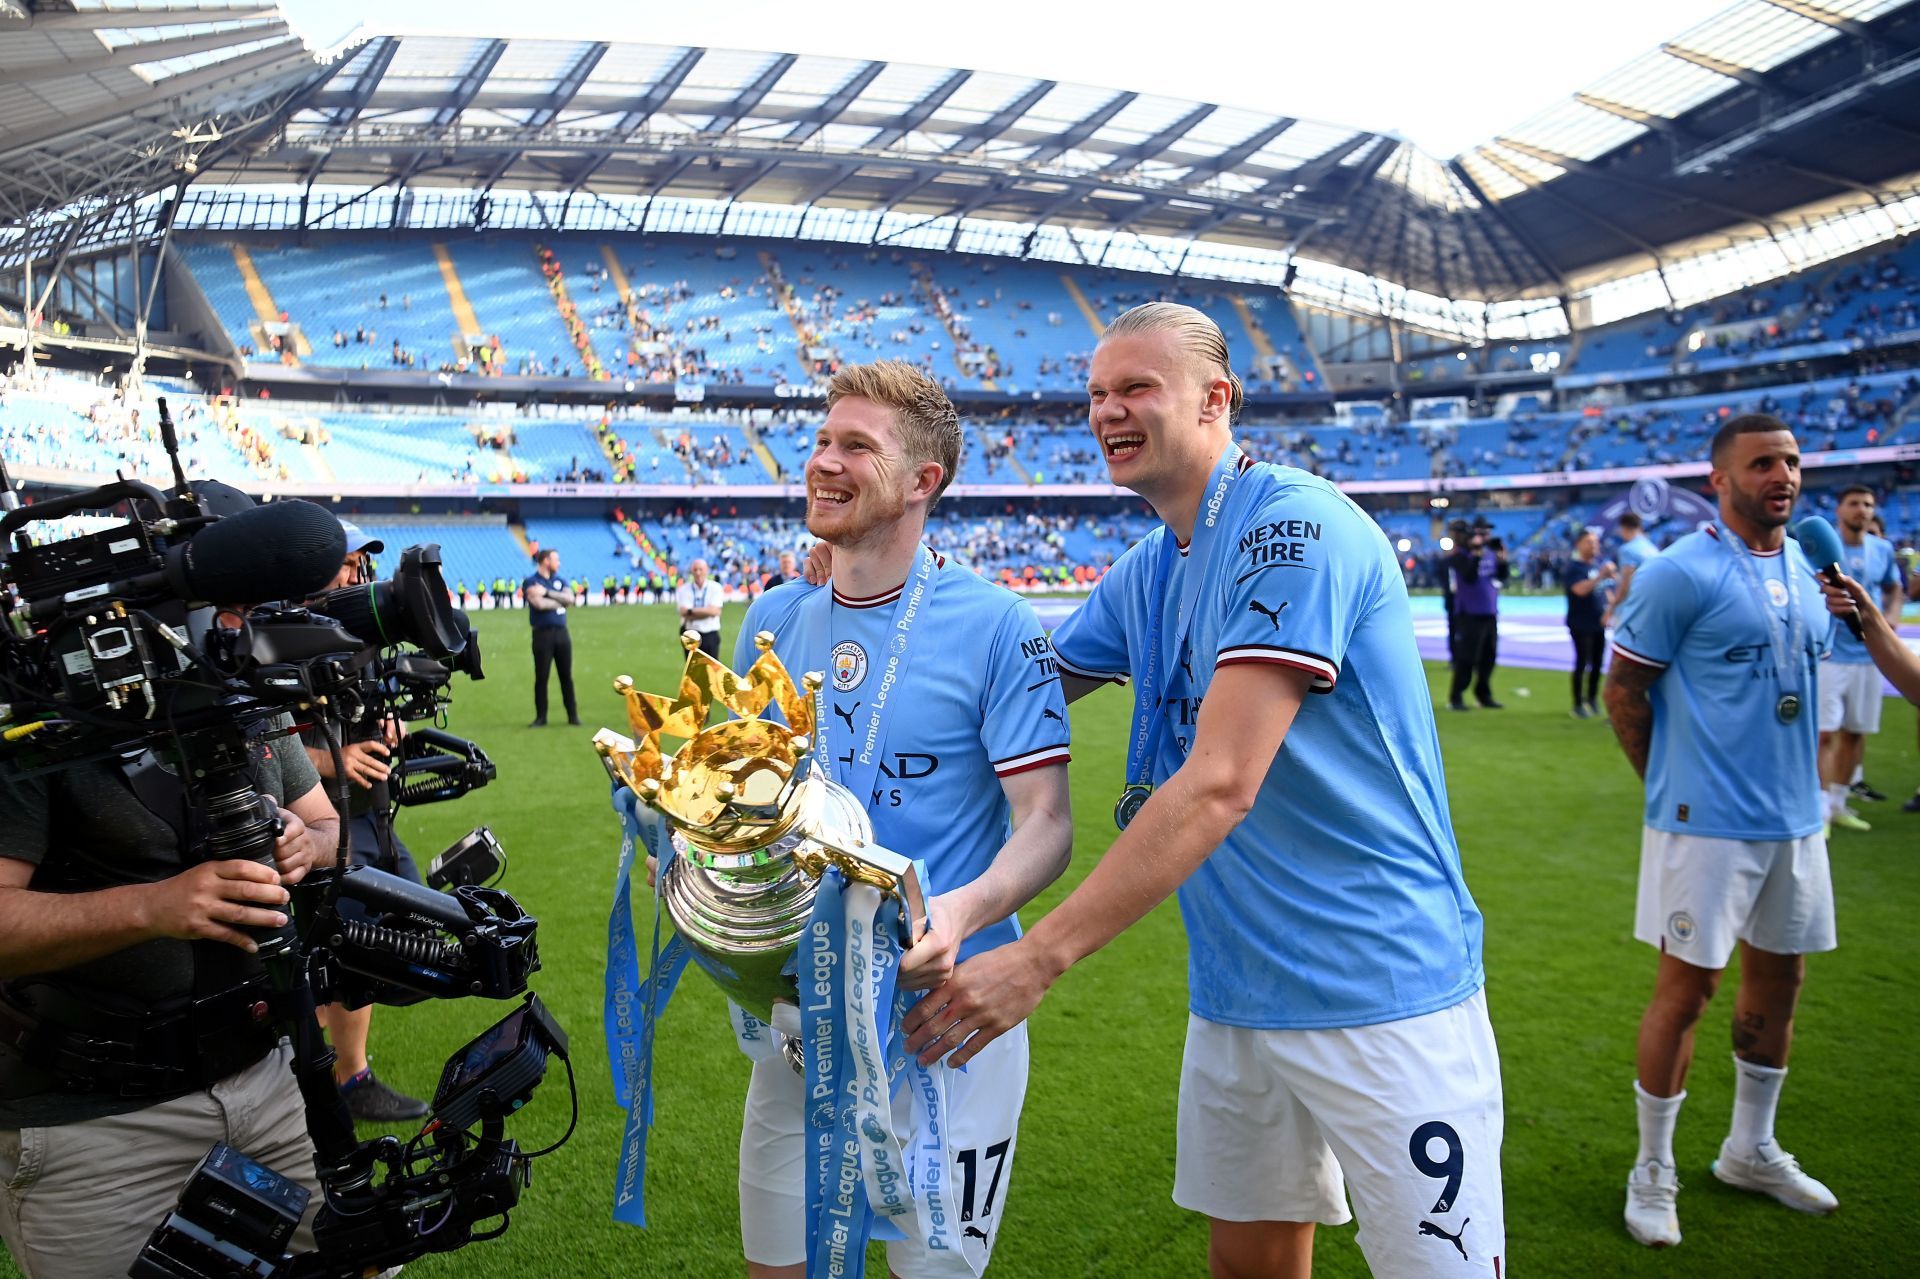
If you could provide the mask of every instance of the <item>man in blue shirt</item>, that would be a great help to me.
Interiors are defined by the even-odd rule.
[[[1604,626],[1610,629],[1615,615],[1628,597],[1634,575],[1643,564],[1659,553],[1659,549],[1645,532],[1641,517],[1630,509],[1618,517],[1617,530],[1621,543],[1616,556],[1619,578],[1603,620]]]
[[[1844,627],[1835,632],[1832,655],[1823,663],[1820,675],[1820,770],[1828,819],[1832,826],[1857,832],[1872,828],[1847,805],[1850,793],[1878,801],[1885,796],[1853,780],[1864,759],[1865,736],[1878,733],[1884,696],[1880,676],[1864,643]],[[1840,492],[1836,514],[1846,574],[1880,596],[1880,609],[1897,619],[1904,595],[1903,583],[1891,542],[1870,532],[1877,502],[1872,488],[1853,484]]]
[[[1602,618],[1601,589],[1615,578],[1615,566],[1597,563],[1598,534],[1591,528],[1582,530],[1576,540],[1575,553],[1561,574],[1567,600],[1565,620],[1575,649],[1572,676],[1573,716],[1586,719],[1598,713],[1596,701],[1603,661],[1605,634]]]
[[[1834,624],[1811,567],[1785,531],[1800,487],[1799,449],[1791,431],[1775,417],[1753,413],[1732,419],[1713,438],[1711,482],[1720,500],[1717,524],[1682,538],[1640,569],[1630,601],[1618,614],[1605,700],[1613,728],[1647,788],[1635,936],[1660,949],[1655,991],[1640,1028],[1635,1089],[1641,1143],[1627,1187],[1626,1226],[1634,1239],[1655,1248],[1680,1243],[1673,1138],[1697,1026],[1737,945],[1742,973],[1734,1014],[1736,1093],[1731,1129],[1712,1168],[1718,1179],[1811,1213],[1833,1212],[1838,1200],[1778,1146],[1772,1133],[1806,954],[1834,949],[1836,940],[1818,771],[1814,698]]]
[[[909,1048],[963,1065],[1022,1022],[1069,966],[1107,944],[1177,889],[1189,939],[1190,1019],[1180,1098],[1175,1201],[1210,1218],[1210,1258],[1216,1275],[1306,1276],[1316,1222],[1346,1222],[1348,1189],[1360,1216],[1359,1241],[1375,1276],[1498,1275],[1504,1252],[1500,1072],[1482,990],[1481,917],[1462,879],[1426,677],[1416,649],[1404,579],[1381,529],[1328,482],[1299,470],[1248,462],[1231,437],[1242,395],[1219,326],[1192,307],[1150,302],[1108,326],[1089,369],[1090,421],[1114,481],[1147,497],[1165,523],[1119,559],[1053,641],[1070,698],[1110,679],[1140,682],[1119,837],[1083,883],[1024,938],[969,960],[908,1015]]]
[[[924,547],[926,515],[957,469],[961,435],[957,414],[937,384],[909,364],[886,361],[841,369],[828,386],[828,412],[806,467],[808,530],[831,546],[832,580],[825,588],[794,580],[768,591],[750,608],[734,665],[744,672],[757,656],[752,636],[771,630],[776,652],[790,670],[824,672],[817,743],[835,778],[862,791],[879,844],[924,860],[931,880],[930,930],[901,960],[901,983],[910,991],[940,984],[959,960],[1011,942],[1021,934],[1014,912],[1066,869],[1072,843],[1065,702],[1046,632],[1025,600]],[[889,1268],[900,1279],[971,1279],[985,1266],[1003,1214],[1027,1077],[1025,1034],[1010,1036],[963,1073],[940,1067],[949,1099],[945,1138],[958,1170],[959,1247],[934,1249],[907,1220],[908,1240],[889,1244]],[[806,1257],[804,1081],[777,1055],[757,1061],[747,1097],[740,1151],[740,1207],[744,1249],[752,1279],[800,1278]],[[904,1094],[904,1078],[893,1109],[909,1150],[924,1150],[930,1138]]]

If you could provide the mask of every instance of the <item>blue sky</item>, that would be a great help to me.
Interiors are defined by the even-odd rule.
[[[1146,5],[1064,3],[1060,0],[971,0],[966,6],[903,6],[896,0],[696,0],[692,3],[631,5],[553,0],[531,7],[522,0],[282,0],[282,7],[315,46],[331,46],[363,22],[370,30],[552,37],[770,49],[961,66],[1205,100],[1401,134],[1443,158],[1484,141],[1726,7],[1728,0],[1612,0],[1601,10],[1560,0],[1399,1],[1185,0],[1169,8],[1179,19],[1151,19]]]

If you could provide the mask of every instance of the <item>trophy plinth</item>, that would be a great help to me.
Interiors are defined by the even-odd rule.
[[[613,682],[626,700],[633,738],[603,728],[593,742],[610,776],[667,820],[677,853],[660,888],[667,914],[697,963],[740,1007],[769,1022],[775,1001],[796,1002],[797,984],[787,970],[811,914],[819,877],[830,864],[852,881],[871,884],[902,901],[913,941],[925,930],[924,889],[911,860],[873,843],[871,823],[859,799],[817,767],[813,757],[813,694],[822,684],[819,673],[805,674],[800,691],[773,650],[774,635],[763,631],[754,638],[760,656],[743,676],[704,654],[692,633],[681,638],[689,656],[674,698],[640,692],[626,675]],[[707,726],[716,703],[740,717]],[[662,735],[685,739],[677,753],[662,754]],[[779,706],[786,724],[758,718],[770,704]]]

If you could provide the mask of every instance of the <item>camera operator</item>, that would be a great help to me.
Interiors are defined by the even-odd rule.
[[[1503,539],[1490,536],[1491,528],[1477,520],[1464,546],[1457,542],[1447,564],[1453,590],[1457,629],[1453,655],[1454,670],[1448,708],[1459,712],[1469,709],[1463,698],[1471,681],[1478,705],[1485,709],[1503,709],[1492,693],[1491,678],[1497,655],[1497,623],[1499,588],[1509,580],[1510,568]]]
[[[392,806],[387,782],[392,766],[389,762],[406,730],[391,719],[384,726],[364,728],[336,723],[334,733],[341,742],[342,764],[351,788],[345,813],[353,866],[372,866],[418,883],[423,881],[411,854],[391,824]],[[427,1103],[397,1091],[373,1074],[367,1051],[373,1005],[352,1009],[332,1003],[319,1011],[335,1056],[334,1077],[355,1119],[383,1123],[417,1118],[427,1113]],[[327,590],[371,583],[376,577],[372,555],[385,551],[384,544],[343,519],[348,555]],[[322,779],[335,780],[333,756],[318,730],[310,730],[302,737],[306,753]]]
[[[173,1207],[183,1182],[215,1141],[242,1148],[288,1177],[317,1189],[302,1101],[289,1076],[290,1049],[269,1027],[266,986],[246,928],[273,929],[287,922],[288,887],[334,854],[339,822],[306,755],[289,742],[292,719],[282,713],[248,734],[253,785],[276,804],[285,825],[274,846],[275,868],[244,859],[188,863],[190,813],[182,783],[150,752],[113,761],[87,761],[30,777],[0,761],[0,1234],[28,1279],[91,1279],[125,1272],[157,1221]],[[252,503],[223,484],[198,488],[216,514],[227,515]],[[230,609],[218,624],[242,624]],[[313,1246],[304,1226],[297,1247]]]

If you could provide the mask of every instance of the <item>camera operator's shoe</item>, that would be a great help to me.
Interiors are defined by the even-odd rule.
[[[1751,1160],[1732,1153],[1730,1137],[1722,1146],[1719,1156],[1710,1167],[1713,1175],[1725,1184],[1769,1196],[1794,1210],[1819,1215],[1833,1213],[1839,1206],[1837,1198],[1824,1184],[1803,1172],[1793,1156],[1783,1151],[1770,1139],[1762,1143]]]
[[[1504,704],[1494,699],[1488,698],[1478,700],[1478,705],[1484,709],[1505,709]]]
[[[1850,793],[1856,798],[1870,802],[1883,802],[1888,797],[1875,789],[1864,780],[1854,783],[1850,788]]]
[[[1463,712],[1472,709],[1463,701],[1457,698],[1449,701],[1448,710]]]
[[[532,720],[527,726],[529,728],[547,727],[547,720],[543,717]]]
[[[390,1122],[420,1118],[430,1110],[425,1102],[398,1092],[376,1077],[369,1067],[341,1083],[339,1088],[355,1120],[374,1122]]]
[[[1902,811],[1910,813],[1920,813],[1920,791],[1916,791],[1916,793],[1902,804]]]
[[[567,721],[570,726],[581,726],[581,721],[577,714],[569,716]]]

